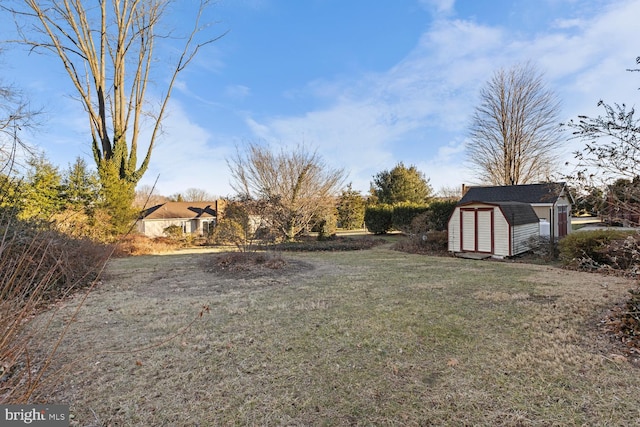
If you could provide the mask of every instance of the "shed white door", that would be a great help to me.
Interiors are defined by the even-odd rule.
[[[492,253],[493,249],[492,247],[493,227],[493,209],[487,210],[480,210],[480,209],[476,211],[477,213],[477,231],[476,229],[477,237],[477,246],[476,251],[481,252]]]
[[[464,252],[476,252],[493,253],[494,214],[493,208],[467,208],[461,210],[461,250]]]
[[[475,239],[476,219],[475,210],[471,209],[461,209],[461,250],[464,252],[475,252]]]

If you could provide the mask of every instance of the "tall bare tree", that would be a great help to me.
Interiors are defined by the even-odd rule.
[[[322,217],[323,212],[335,206],[336,198],[345,178],[345,172],[341,169],[330,169],[316,152],[309,152],[301,145],[290,151],[281,150],[278,154],[268,148],[255,144],[249,144],[244,152],[238,150],[235,156],[228,161],[232,177],[232,187],[243,200],[262,201],[266,208],[262,212],[269,224],[283,237],[289,240],[293,239],[310,226],[314,218]]]
[[[209,0],[201,0],[194,14],[193,25],[184,38],[176,60],[169,72],[164,94],[160,96],[159,109],[150,111],[145,104],[148,85],[155,70],[167,70],[156,65],[156,42],[161,39],[169,40],[168,36],[157,32],[161,20],[168,10],[171,0],[97,0],[88,2],[80,0],[15,0],[19,5],[11,10],[17,18],[22,42],[34,49],[45,49],[57,56],[65,69],[88,116],[92,148],[108,208],[117,209],[133,202],[135,185],[147,170],[153,149],[172,90],[178,76],[196,55],[199,49],[218,38],[197,41],[203,27],[200,21]],[[141,130],[149,117],[151,130],[142,162],[138,162]],[[24,27],[23,22],[32,25]]]
[[[562,141],[562,132],[558,117],[560,104],[555,94],[545,86],[542,75],[531,62],[526,62],[507,69],[499,69],[480,91],[480,105],[476,107],[470,127],[470,141],[467,145],[467,155],[469,163],[475,168],[478,176],[485,183],[495,185],[511,185],[524,184],[547,179],[557,161],[557,151]]]

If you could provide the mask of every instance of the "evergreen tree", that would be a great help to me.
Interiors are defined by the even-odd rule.
[[[374,180],[372,184],[371,193],[376,198],[378,203],[387,204],[407,203],[423,204],[427,203],[432,193],[432,189],[429,184],[429,180],[424,178],[424,174],[417,170],[415,166],[406,167],[401,162],[389,171],[383,171],[374,176]]]
[[[338,215],[338,223],[341,228],[348,229],[358,229],[363,227],[366,202],[363,196],[357,191],[352,189],[352,184],[350,183],[342,192],[339,198],[337,209]]]
[[[22,187],[21,208],[19,216],[22,219],[48,220],[60,210],[62,204],[61,193],[61,177],[57,168],[48,161],[43,155],[31,158],[28,162],[29,169],[26,178]]]
[[[100,173],[100,197],[102,201],[100,205],[108,214],[108,222],[109,234],[116,236],[124,234],[128,232],[135,221],[138,210],[134,207],[133,202],[135,198],[135,183],[122,180],[117,171],[117,165],[113,164],[105,165]]]
[[[21,202],[20,196],[21,192],[20,190],[21,182],[4,174],[0,173],[0,224],[16,216],[20,212]]]
[[[85,160],[79,157],[73,162],[65,172],[62,182],[62,197],[67,207],[71,207],[77,209],[91,210],[99,199],[99,179],[96,173],[89,171]]]

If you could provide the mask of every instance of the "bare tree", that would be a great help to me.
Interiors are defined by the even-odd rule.
[[[31,108],[30,104],[23,94],[15,87],[8,85],[4,85],[0,81],[0,174],[11,175],[14,170],[14,166],[21,156],[22,152],[27,154],[34,155],[34,150],[22,141],[19,131],[35,127],[36,125],[35,119],[40,112]]]
[[[133,201],[135,185],[147,170],[154,145],[176,79],[203,46],[217,39],[208,39],[198,42],[197,37],[203,28],[200,21],[209,0],[201,0],[194,15],[193,26],[184,39],[176,60],[169,72],[164,94],[160,97],[159,108],[154,113],[145,108],[148,84],[152,78],[152,71],[164,69],[154,65],[156,41],[169,38],[156,31],[171,2],[170,0],[98,0],[91,2],[76,0],[19,0],[20,6],[11,10],[19,23],[27,22],[33,25],[29,28],[19,27],[22,42],[34,49],[45,49],[57,56],[65,69],[88,116],[94,156],[108,207],[116,208]],[[138,165],[138,152],[141,131],[149,117],[151,130],[143,160]]]
[[[228,161],[232,177],[232,187],[238,194],[241,199],[265,202],[266,209],[262,212],[269,224],[283,237],[289,240],[293,239],[310,226],[314,218],[320,217],[329,209],[335,206],[337,195],[345,179],[345,172],[341,169],[330,169],[316,152],[309,152],[301,145],[290,151],[281,150],[278,154],[268,148],[255,144],[249,144],[244,153],[237,149],[236,155]]]
[[[447,186],[443,186],[438,190],[437,195],[439,197],[448,200],[457,200],[461,199],[463,195],[462,192],[462,188],[460,187]]]
[[[182,195],[184,201],[193,202],[201,202],[214,200],[217,198],[212,195],[204,189],[196,188],[188,188]]]
[[[525,184],[549,178],[557,161],[557,150],[562,141],[562,134],[558,116],[560,105],[555,94],[545,86],[542,76],[530,62],[513,66],[509,70],[501,69],[494,73],[493,78],[480,90],[480,105],[476,107],[470,127],[470,141],[467,145],[467,156],[470,163],[476,170],[480,179],[487,184],[500,185],[510,185]]]
[[[167,197],[155,193],[155,186],[149,185],[141,185],[136,188],[135,194],[135,198],[133,203],[134,207],[141,209],[152,207],[166,202],[169,200]]]
[[[581,139],[585,144],[582,150],[574,152],[575,168],[573,175],[568,177],[573,182],[575,187],[588,194],[595,189],[604,195],[605,202],[601,212],[612,222],[640,224],[640,121],[634,107],[616,103],[611,104],[601,100],[596,104],[603,109],[603,114],[596,117],[578,116],[577,121],[571,120],[565,125],[573,131],[573,138]],[[626,71],[638,72],[640,70],[636,68]],[[636,64],[640,64],[640,57],[636,57]]]

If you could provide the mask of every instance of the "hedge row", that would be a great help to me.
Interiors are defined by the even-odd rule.
[[[451,214],[455,208],[457,202],[449,201],[444,201],[440,202],[434,202],[429,205],[419,205],[406,203],[394,205],[376,205],[367,207],[365,211],[365,225],[370,232],[377,234],[384,234],[392,230],[399,230],[405,232],[412,228],[414,219],[420,217],[424,217],[425,222],[424,227],[429,230],[438,231],[446,230],[448,221]]]

